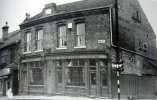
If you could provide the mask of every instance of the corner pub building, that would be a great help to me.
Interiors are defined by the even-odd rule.
[[[21,47],[22,47],[20,69],[20,93],[25,94],[53,94],[85,96],[106,97],[112,97],[116,96],[117,87],[115,80],[115,72],[112,71],[112,62],[115,62],[115,51],[114,47],[115,33],[115,15],[114,0],[84,0],[76,2],[61,5],[57,5],[54,3],[46,4],[42,12],[31,18],[29,14],[26,15],[26,18],[23,23],[20,24],[21,36],[22,40]],[[150,50],[155,50],[155,35],[141,9],[137,0],[119,0],[119,5],[121,9],[119,12],[120,31],[121,39],[121,47],[126,48],[121,50],[121,59],[124,60],[124,71],[121,80],[124,86],[122,90],[124,96],[132,95],[135,96],[139,96],[139,91],[136,90],[137,84],[137,77],[146,74],[151,74],[157,70],[154,63],[156,61],[148,58],[154,57]],[[152,70],[144,73],[142,69],[144,60],[147,60],[145,63],[149,66],[154,66],[152,67],[148,67]],[[144,41],[146,35],[142,34],[149,34],[149,39],[148,43]],[[141,53],[141,55],[137,55],[133,52]],[[148,53],[152,57],[147,57],[146,53]],[[143,48],[143,43],[145,43],[144,49]],[[150,64],[146,62],[150,60]],[[142,47],[142,49],[139,49],[141,45]],[[146,96],[142,94],[141,94],[140,96]],[[130,14],[129,18],[127,14]],[[139,46],[139,41],[141,44]],[[140,56],[143,54],[144,56]]]

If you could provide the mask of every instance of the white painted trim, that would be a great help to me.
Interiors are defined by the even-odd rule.
[[[30,51],[26,51],[28,52],[23,52],[23,54],[28,54],[32,52]]]
[[[56,50],[63,50],[68,48],[66,47],[58,47],[60,48],[56,48]]]
[[[86,46],[76,46],[73,48],[86,48]]]
[[[36,52],[43,52],[43,50],[35,50],[37,51],[33,51]]]
[[[117,80],[117,83],[120,84],[120,82],[121,81]]]
[[[118,88],[118,93],[120,93],[120,88]]]

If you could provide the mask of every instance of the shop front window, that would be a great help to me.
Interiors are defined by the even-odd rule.
[[[0,79],[0,91],[1,93],[3,89],[2,86],[3,88],[2,83],[2,79]]]
[[[66,76],[66,84],[69,86],[84,86],[85,85],[85,81],[84,76],[85,78],[84,65],[84,60],[69,60],[67,61]]]
[[[22,69],[23,77],[23,82],[25,86],[27,83],[27,64],[25,62],[23,65],[23,71]]]
[[[36,62],[29,64],[34,66],[31,66],[30,73],[30,85],[44,85],[44,70],[42,64],[42,62]]]

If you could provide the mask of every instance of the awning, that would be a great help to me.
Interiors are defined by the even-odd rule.
[[[0,76],[4,76],[9,75],[11,71],[10,72],[10,68],[2,68],[4,69],[0,69]]]

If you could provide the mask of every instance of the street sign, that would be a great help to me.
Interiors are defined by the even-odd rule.
[[[123,64],[112,64],[112,68],[118,68],[123,66]]]
[[[105,43],[105,40],[98,40],[98,43],[102,44],[100,43]]]
[[[115,71],[119,71],[120,72],[124,71],[123,65],[123,61],[122,61],[118,63],[112,63],[112,69]]]

